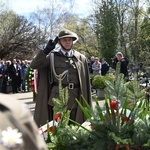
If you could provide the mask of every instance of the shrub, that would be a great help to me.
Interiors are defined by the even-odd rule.
[[[105,81],[107,80],[111,82],[111,83],[114,82],[114,78],[112,74],[108,74],[104,76],[97,75],[95,76],[94,77],[92,81],[93,88],[98,89],[103,89],[107,86],[106,85]]]

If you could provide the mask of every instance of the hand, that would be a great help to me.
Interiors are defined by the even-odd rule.
[[[44,50],[45,54],[47,54],[52,50],[54,49],[56,44],[57,44],[58,40],[58,35],[54,40],[50,39]]]
[[[58,43],[59,37],[57,35],[56,37],[53,41],[54,44],[56,45]]]

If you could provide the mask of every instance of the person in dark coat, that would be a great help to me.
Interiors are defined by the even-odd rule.
[[[7,93],[7,89],[8,75],[8,70],[7,63],[5,61],[3,69],[3,73],[2,77],[3,77],[2,89],[2,93]]]
[[[106,75],[108,73],[109,69],[109,65],[104,57],[103,59],[102,57],[102,61],[101,65],[102,63],[101,71],[101,75]]]
[[[117,63],[120,62],[121,63],[120,66],[120,73],[123,73],[124,75],[124,77],[128,77],[128,64],[129,62],[127,58],[125,58],[121,52],[119,52],[116,54],[116,58],[112,60],[112,64],[113,62],[114,69],[116,69]]]
[[[10,77],[12,80],[12,92],[14,93],[18,93],[18,80],[20,73],[21,69],[20,71],[20,68],[17,63],[16,59],[13,59],[12,63],[10,67]]]
[[[1,60],[0,65],[0,92],[2,92],[2,88],[3,80],[3,74],[4,62],[5,61]]]
[[[17,84],[17,89],[20,93],[21,90],[21,86],[23,76],[22,78],[23,75],[22,74],[22,69],[21,60],[17,60],[18,71],[17,82],[18,86]]]
[[[78,39],[77,35],[69,30],[66,29],[61,31],[54,41],[50,39],[44,51],[40,50],[36,56],[35,56],[31,62],[30,67],[34,69],[40,69],[40,80],[38,88],[38,93],[36,97],[36,104],[34,118],[38,126],[44,125],[47,121],[47,120],[51,121],[53,118],[53,108],[54,104],[53,103],[52,98],[59,98],[59,89],[58,84],[59,80],[59,76],[62,76],[62,84],[63,88],[68,86],[69,95],[69,99],[67,107],[71,111],[70,115],[70,119],[74,120],[81,124],[86,120],[86,119],[82,111],[79,107],[75,99],[77,98],[80,102],[82,104],[83,104],[83,100],[81,97],[81,95],[86,99],[90,106],[91,104],[91,92],[89,72],[88,65],[86,57],[82,54],[73,49],[73,45]],[[55,47],[57,41],[60,47],[56,50]]]
[[[25,83],[26,83],[26,76],[27,68],[29,67],[28,62],[29,61],[25,60],[23,62],[22,60],[21,70],[21,74],[22,84],[22,88],[21,88],[23,92],[26,92],[27,90]]]

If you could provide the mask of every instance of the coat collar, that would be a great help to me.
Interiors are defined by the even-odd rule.
[[[79,59],[81,54],[77,51],[73,49],[72,50],[72,58],[73,56],[77,59]],[[56,53],[58,53],[64,56],[63,52],[59,49],[55,49],[51,52]]]

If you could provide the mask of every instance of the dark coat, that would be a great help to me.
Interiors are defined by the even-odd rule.
[[[128,77],[128,64],[129,62],[127,58],[123,58],[118,62],[122,63],[120,65],[120,73],[124,74],[124,77]],[[118,61],[116,58],[115,61],[114,60],[113,64],[115,71],[117,66]]]
[[[39,84],[38,93],[36,97],[36,104],[34,118],[38,126],[40,126],[46,123],[47,119],[48,121],[49,119],[48,102],[51,91],[51,85],[49,79],[49,75],[51,79],[52,78],[53,78],[50,74],[51,69],[50,64],[50,56],[45,54],[43,51],[39,51],[38,53],[33,59],[30,65],[33,69],[40,69],[40,80]],[[76,57],[77,61],[76,63],[78,74],[80,85],[80,92],[90,105],[91,105],[91,92],[90,83],[89,72],[88,68],[87,61],[86,57],[80,53],[74,50],[73,51],[73,55]],[[79,107],[78,105],[77,112],[76,121],[80,123],[83,123],[86,119],[83,113]],[[83,104],[83,101],[84,100],[80,99],[81,104]]]
[[[109,70],[109,64],[106,62],[102,62],[101,75],[106,75]]]

